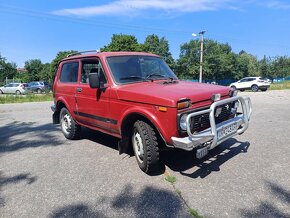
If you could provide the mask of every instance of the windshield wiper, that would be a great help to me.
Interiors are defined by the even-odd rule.
[[[164,78],[166,76],[159,74],[158,74],[152,73],[154,74],[150,74],[145,78],[148,79],[152,77],[160,77]]]
[[[122,77],[118,80],[128,80],[132,79],[135,80],[139,79],[144,80],[144,78],[139,76],[129,76],[125,77]]]

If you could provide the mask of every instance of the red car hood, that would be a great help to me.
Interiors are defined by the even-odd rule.
[[[184,98],[190,99],[192,103],[204,101],[211,99],[213,94],[221,94],[221,96],[228,96],[229,92],[229,87],[208,84],[193,82],[183,81],[179,81],[175,83],[164,84],[164,81],[155,81],[153,82],[136,83],[120,86],[117,89],[117,95],[120,100],[132,101],[137,102],[170,107],[176,107],[177,101]]]

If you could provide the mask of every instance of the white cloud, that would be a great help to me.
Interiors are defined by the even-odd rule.
[[[290,3],[286,3],[281,1],[267,1],[263,3],[261,3],[261,4],[269,8],[276,9],[290,9]]]
[[[79,8],[69,9],[65,9],[54,11],[53,14],[64,16],[102,16],[106,15],[111,16],[111,15],[124,16],[130,16],[135,15],[143,11],[152,10],[169,12],[174,13],[181,13],[192,12],[205,11],[216,10],[222,8],[226,8],[230,9],[232,7],[230,4],[233,0],[117,0],[110,3],[102,5],[96,6]]]

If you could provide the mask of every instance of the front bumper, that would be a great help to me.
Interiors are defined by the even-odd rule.
[[[241,134],[247,130],[252,111],[252,107],[250,98],[248,97],[235,96],[227,99],[218,101],[213,103],[209,109],[191,113],[188,115],[186,120],[187,124],[187,132],[188,136],[183,138],[171,137],[172,142],[174,147],[180,148],[188,151],[192,150],[197,147],[206,145],[210,151],[212,149],[224,141],[228,139],[237,134]],[[221,105],[226,104],[232,102],[236,102],[234,101],[239,101],[242,109],[242,114],[240,114],[231,119],[230,119],[218,124],[215,123],[215,115],[214,117],[215,108]],[[191,117],[197,116],[203,114],[207,114],[205,113],[209,113],[210,128],[197,133],[192,133],[190,129],[190,121]],[[220,136],[218,133],[228,128],[230,133],[224,136]],[[233,126],[235,126],[235,131],[231,131]]]

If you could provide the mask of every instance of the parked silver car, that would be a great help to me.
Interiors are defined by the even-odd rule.
[[[0,94],[4,94],[8,93],[13,94],[24,94],[26,93],[26,89],[24,84],[22,83],[10,83],[4,86],[0,87]]]

